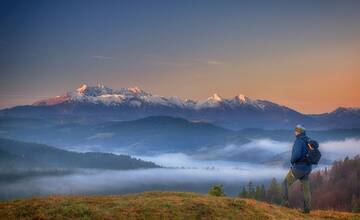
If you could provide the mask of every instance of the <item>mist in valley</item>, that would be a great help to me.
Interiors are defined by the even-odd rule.
[[[26,175],[13,179],[1,178],[0,183],[0,199],[20,198],[33,196],[61,194],[120,194],[156,190],[194,191],[195,192],[206,193],[212,184],[222,184],[226,193],[231,196],[235,196],[240,191],[241,187],[251,181],[255,183],[262,183],[266,184],[274,177],[281,181],[289,167],[282,165],[261,163],[257,160],[252,162],[236,161],[233,156],[244,154],[249,151],[253,152],[263,159],[281,154],[290,153],[292,143],[275,141],[270,139],[258,139],[240,146],[230,145],[221,148],[206,150],[202,149],[204,155],[198,152],[191,155],[181,152],[157,154],[153,155],[131,155],[140,159],[153,162],[164,168],[157,168],[126,170],[80,169],[75,169],[70,172],[63,172],[53,173],[45,172],[41,175]],[[329,141],[320,143],[320,148],[323,154],[323,158],[331,161],[341,159],[347,156],[351,157],[360,154],[360,139],[351,138],[340,141]],[[314,169],[319,169],[330,164],[321,163]],[[2,168],[3,173],[7,168]],[[124,153],[120,148],[119,152]]]

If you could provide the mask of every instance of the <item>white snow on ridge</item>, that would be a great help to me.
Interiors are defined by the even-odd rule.
[[[197,108],[206,108],[217,107],[221,105],[224,101],[219,95],[215,93],[216,94],[214,94],[210,97],[205,100],[205,101],[197,103]]]
[[[109,105],[107,106],[116,105],[127,104],[131,106],[153,105],[157,105],[171,107],[176,107],[193,109],[214,108],[222,106],[230,108],[237,108],[243,106],[253,107],[260,110],[264,110],[267,106],[271,107],[277,104],[266,101],[258,100],[254,100],[246,96],[241,94],[231,99],[226,99],[215,93],[210,97],[203,101],[196,101],[189,99],[184,100],[176,96],[166,97],[157,95],[153,95],[144,91],[138,87],[124,88],[117,90],[112,89],[100,84],[96,86],[89,86],[83,83],[80,87],[61,96],[64,101],[68,101],[88,103]],[[37,105],[51,105],[51,104],[55,98],[43,100],[33,103]]]

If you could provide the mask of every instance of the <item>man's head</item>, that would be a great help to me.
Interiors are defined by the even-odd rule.
[[[294,131],[296,136],[298,136],[300,134],[305,133],[305,129],[306,131],[305,127],[304,127],[300,125],[296,125],[295,130]]]

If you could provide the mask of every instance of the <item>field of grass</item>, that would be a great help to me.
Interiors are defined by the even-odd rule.
[[[0,202],[0,219],[104,219],[140,219],[153,220],[151,219],[173,220],[182,219],[186,220],[195,219],[247,219],[251,220],[262,219],[274,219],[278,220],[285,219],[293,220],[298,219],[339,219],[360,220],[360,215],[342,212],[314,210],[311,214],[303,214],[299,211],[257,201],[246,199],[223,197],[215,197],[194,193],[172,192],[147,192],[145,193],[124,195],[120,196],[55,196],[16,200]]]

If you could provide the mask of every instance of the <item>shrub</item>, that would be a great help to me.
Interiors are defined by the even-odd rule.
[[[226,196],[223,190],[223,186],[221,185],[215,185],[211,187],[208,193],[209,195],[216,196]]]

